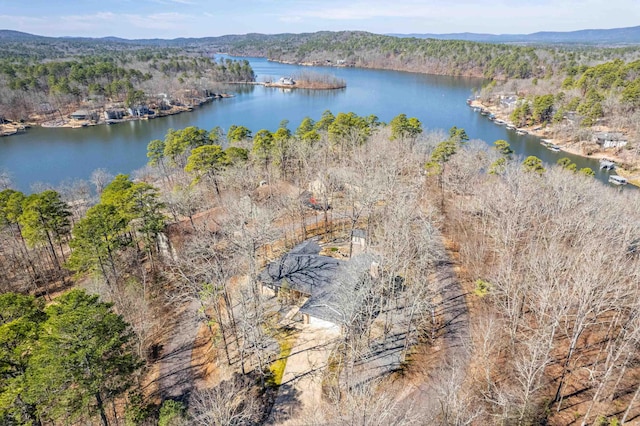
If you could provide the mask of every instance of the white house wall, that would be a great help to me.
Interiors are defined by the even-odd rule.
[[[603,147],[605,148],[609,148],[624,147],[626,144],[627,146],[627,141],[616,141],[606,140],[605,142],[604,140]]]
[[[317,327],[338,332],[340,331],[340,327],[337,324],[317,318],[312,316],[308,316],[309,320],[309,324]]]

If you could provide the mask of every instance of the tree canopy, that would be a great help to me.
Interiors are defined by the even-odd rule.
[[[0,296],[0,306],[4,314],[0,323],[0,339],[7,343],[0,348],[0,355],[3,361],[13,360],[10,364],[11,372],[4,367],[0,372],[0,418],[3,422],[23,424],[38,424],[45,421],[76,421],[80,419],[87,420],[95,414],[99,415],[102,425],[108,426],[105,404],[119,396],[132,385],[131,375],[142,365],[131,348],[131,330],[122,317],[112,312],[110,304],[100,302],[97,297],[80,290],[73,290],[56,299],[54,303],[46,308],[32,296],[19,296],[11,293]],[[15,310],[19,305],[21,312]]]

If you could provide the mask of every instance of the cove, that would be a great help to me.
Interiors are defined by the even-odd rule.
[[[467,106],[465,102],[475,88],[480,88],[484,80],[393,71],[351,68],[307,67],[270,62],[262,58],[248,58],[259,81],[270,78],[275,79],[304,71],[332,74],[347,81],[346,89],[332,90],[277,89],[260,86],[233,85],[225,89],[236,97],[215,101],[189,112],[157,119],[73,129],[64,128],[56,129],[34,127],[24,133],[0,139],[0,171],[10,172],[14,188],[31,193],[31,185],[40,182],[55,185],[76,179],[88,179],[94,169],[103,168],[114,174],[130,172],[147,164],[146,147],[150,140],[163,138],[169,128],[179,129],[189,126],[196,126],[209,130],[218,125],[226,131],[232,124],[248,126],[254,133],[263,128],[275,131],[283,119],[290,120],[289,128],[294,130],[305,116],[318,120],[324,110],[330,109],[335,115],[339,112],[354,112],[362,116],[374,114],[386,122],[401,113],[417,117],[423,124],[425,130],[442,129],[446,131],[453,126],[464,128],[471,139],[481,139],[490,144],[499,139],[508,140],[517,156],[535,155],[545,162],[554,164],[559,158],[568,157],[580,167],[590,167],[595,171],[597,179],[606,182],[608,174],[599,170],[598,161],[561,152],[557,153],[548,150],[539,143],[540,139],[530,135],[522,136],[493,123]]]

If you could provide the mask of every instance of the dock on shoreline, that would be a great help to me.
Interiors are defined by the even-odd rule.
[[[0,137],[5,136],[9,136],[25,132],[27,127],[30,126],[21,123],[9,122],[4,121],[0,126]]]
[[[617,173],[627,178],[630,184],[640,186],[640,168],[640,164],[631,164],[614,152],[592,151],[585,153],[582,146],[587,141],[573,142],[565,138],[558,138],[551,135],[550,129],[539,126],[531,126],[522,128],[518,128],[512,124],[507,113],[495,106],[484,104],[479,99],[467,100],[468,106],[478,111],[485,111],[494,116],[494,122],[498,125],[503,125],[516,131],[520,130],[520,134],[526,133],[540,138],[548,145],[556,147],[561,151],[584,158],[597,159],[609,159],[613,161],[617,164]]]

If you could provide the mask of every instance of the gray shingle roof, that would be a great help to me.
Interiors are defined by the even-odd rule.
[[[348,262],[319,254],[321,248],[315,240],[306,240],[281,258],[271,263],[260,273],[259,278],[264,284],[270,287],[281,287],[286,284],[290,288],[310,296],[304,305],[300,308],[300,312],[317,318],[336,323],[342,323],[342,318],[338,308],[341,297],[345,297],[345,288],[355,284],[362,273],[368,273],[373,258],[368,255],[361,255],[355,256]]]

